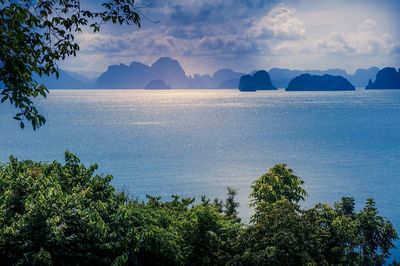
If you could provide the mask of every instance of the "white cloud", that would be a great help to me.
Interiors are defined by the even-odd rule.
[[[322,37],[308,36],[302,39],[292,40],[282,40],[278,42],[271,42],[271,51],[273,51],[274,55],[285,55],[289,54],[296,55],[300,53],[313,54],[319,54],[322,56],[332,55],[341,56],[381,56],[389,54],[393,49],[393,41],[391,35],[379,32],[376,23],[371,20],[366,20],[357,27],[357,30],[348,32],[333,31]]]
[[[150,31],[143,31],[145,30],[118,35],[98,33],[94,34],[90,33],[84,33],[79,35],[78,40],[82,52],[95,53],[105,53],[109,55],[118,56],[152,55],[157,56],[168,55],[173,50],[178,49],[177,44],[174,42],[175,38],[158,34],[154,34]]]
[[[359,25],[359,29],[363,31],[369,31],[376,30],[377,25],[376,21],[375,21],[371,19],[368,19],[366,20],[362,23]]]
[[[253,36],[258,37],[263,37],[281,39],[296,39],[303,38],[305,34],[305,30],[304,23],[300,19],[295,16],[295,9],[289,8],[282,5],[278,5],[278,6],[274,8],[263,17],[252,27],[250,31]]]
[[[318,51],[318,47],[316,44],[315,40],[311,38],[305,38],[303,39],[298,40],[282,41],[277,43],[271,47],[272,52],[276,55],[292,54],[307,53],[314,53]]]
[[[349,55],[373,55],[378,53],[383,54],[387,54],[392,47],[392,37],[388,34],[382,34],[376,30],[376,23],[371,20],[367,20],[358,26],[359,30],[351,32],[332,32],[318,42],[318,45],[321,50],[328,53],[341,53]]]
[[[94,34],[88,33],[79,34],[78,40],[82,53],[103,53],[114,56],[124,56],[132,58],[136,56],[182,56],[186,55],[193,56],[221,56],[236,55],[251,52],[256,50],[255,42],[244,37],[239,37],[233,34],[229,34],[216,37],[212,36],[208,36],[196,39],[182,39],[166,34],[155,34],[151,31],[137,31],[139,32],[128,33],[121,35],[117,35],[98,33]]]

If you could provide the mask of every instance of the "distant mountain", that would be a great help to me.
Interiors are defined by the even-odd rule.
[[[144,89],[151,81],[158,80],[162,80],[172,88],[200,89],[205,88],[210,89],[225,88],[238,89],[240,78],[247,73],[238,72],[227,68],[218,70],[211,75],[203,75],[195,74],[192,76],[188,76],[178,61],[167,57],[160,58],[151,65],[147,65],[139,62],[133,62],[129,65],[123,64],[109,66],[107,70],[96,79],[89,79],[80,73],[61,70],[58,81],[55,76],[49,77],[35,77],[39,82],[44,83],[49,89],[87,89],[91,88],[102,89]],[[272,68],[269,72],[270,79],[273,85],[279,88],[286,88],[292,79],[303,74],[341,76],[347,79],[357,87],[365,87],[368,83],[369,79],[373,80],[380,69],[376,67],[372,67],[367,69],[359,69],[353,74],[349,74],[345,71],[341,69],[313,70],[295,70],[276,68]],[[249,72],[252,75],[256,72]]]
[[[191,79],[188,78],[178,61],[172,59],[167,57],[162,57],[150,66],[137,62],[132,62],[129,66],[123,64],[110,66],[98,79],[96,83],[96,88],[106,88],[129,89],[140,89],[145,88],[147,84],[153,80],[161,79],[172,87],[175,88],[188,88],[191,84]]]
[[[89,82],[84,82],[76,78],[70,73],[63,70],[58,71],[60,74],[58,80],[55,75],[51,76],[45,76],[39,77],[38,75],[34,76],[34,79],[38,82],[45,85],[48,89],[86,89],[91,88],[93,87],[93,83]]]
[[[170,86],[163,81],[164,80],[158,79],[150,82],[150,83],[146,85],[145,89],[148,90],[169,90],[170,88]]]
[[[87,84],[92,84],[92,86],[94,86],[94,82],[95,84],[97,78],[92,79],[85,76],[79,73],[68,71],[64,71],[67,73],[73,78],[74,78],[74,79]]]
[[[237,89],[238,87],[240,77],[246,74],[241,72],[237,72],[231,69],[220,69],[215,72],[211,75],[207,74],[204,75],[194,74],[193,77],[189,77],[190,79],[190,84],[189,88],[224,89]]]
[[[243,73],[236,72],[230,69],[222,69],[217,71],[213,74],[213,78],[214,86],[217,87],[222,83],[228,80],[236,79],[240,79],[241,76],[245,74]]]
[[[240,79],[233,78],[235,79],[229,79],[225,81],[220,84],[219,84],[218,88],[225,89],[237,89],[239,86]]]
[[[317,75],[325,75],[325,74],[333,76],[340,76],[344,77],[348,76],[347,72],[345,70],[341,69],[329,69],[322,71],[316,70],[310,71],[310,74]]]
[[[167,57],[163,57],[159,59],[150,67],[151,75],[157,79],[161,79],[167,83],[173,88],[188,88],[190,85],[190,79],[186,76],[185,72],[178,61]]]
[[[273,84],[279,88],[285,88],[293,78],[299,75],[303,74],[303,72],[298,70],[293,70],[277,68],[273,68],[269,70],[270,77]]]
[[[377,72],[375,82],[374,82],[370,79],[366,89],[400,89],[400,68],[397,72],[395,68],[387,67],[388,68],[384,68]]]
[[[195,74],[193,77],[187,76],[184,70],[178,61],[167,57],[162,57],[155,62],[150,66],[137,62],[132,62],[129,66],[123,64],[110,66],[98,79],[95,86],[97,88],[103,88],[136,89],[145,88],[147,84],[153,80],[161,79],[171,86],[171,88],[219,88],[221,84],[229,80],[236,79],[238,80],[243,73],[236,72],[230,69],[224,69],[216,71],[213,76],[207,75],[201,75]]]
[[[190,88],[197,89],[205,88],[209,88],[210,87],[209,84],[210,83],[209,80],[213,78],[209,75],[202,75],[196,74],[192,77],[190,77],[191,81],[191,83]]]
[[[286,91],[340,91],[355,90],[355,88],[348,80],[341,76],[335,76],[326,74],[321,76],[321,75],[302,74],[290,81],[289,85],[286,89]]]
[[[252,75],[245,75],[240,78],[239,86],[239,90],[242,91],[247,91],[266,90],[276,90],[277,88],[272,85],[270,77],[268,73],[269,72],[263,71],[265,70],[261,70],[256,72]]]
[[[200,89],[203,88],[228,88],[237,89],[239,82],[239,78],[244,74],[230,69],[222,69],[217,71],[212,75],[202,75],[196,74],[192,77],[187,75],[178,61],[167,57],[163,57],[154,62],[151,66],[138,62],[133,62],[129,65],[123,64],[109,66],[107,70],[96,79],[92,80],[79,73],[62,70],[60,70],[60,75],[58,80],[56,76],[44,77],[34,76],[38,82],[43,84],[50,89],[142,89],[146,88],[149,83],[155,80],[163,80],[169,87],[174,88]],[[0,82],[0,88],[4,86]]]
[[[347,78],[351,83],[357,87],[365,87],[370,79],[374,79],[379,69],[378,67],[370,67],[372,68],[364,69],[357,69],[354,75],[348,75]]]
[[[144,64],[137,62],[133,62],[129,65],[122,64],[118,65],[113,65],[108,67],[107,71],[100,75],[95,85],[96,88],[109,89],[135,89],[143,88],[152,80],[156,79],[152,73],[150,67]]]
[[[245,74],[240,72],[236,72],[230,69],[221,69],[216,71],[213,75],[201,75],[195,74],[191,80],[191,84],[190,88],[222,88],[224,89],[228,88],[237,89],[239,82],[240,77]]]
[[[213,87],[215,82],[214,81],[212,75],[206,74],[207,75],[203,75],[195,74],[193,78],[193,81],[195,81],[195,86],[192,88],[198,88],[202,85],[203,87],[201,88],[211,88]]]

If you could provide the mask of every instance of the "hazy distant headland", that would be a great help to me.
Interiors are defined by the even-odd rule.
[[[150,82],[150,83],[146,85],[145,89],[148,90],[169,90],[170,88],[171,87],[167,84],[161,79],[157,79]]]
[[[240,89],[240,80],[244,76],[242,85],[254,81],[252,77],[256,72],[255,71],[247,73],[238,72],[228,68],[219,70],[211,75],[207,74],[203,75],[197,74],[191,75],[187,75],[179,61],[166,57],[160,58],[151,65],[147,65],[139,62],[133,62],[129,65],[123,64],[109,66],[107,70],[94,80],[91,80],[78,73],[64,71],[60,70],[60,77],[58,80],[54,77],[40,77],[36,78],[50,89],[151,89],[167,89],[171,88],[176,89]],[[283,88],[288,88],[292,80],[304,74],[322,76],[326,75],[335,76],[339,76],[345,79],[355,87],[366,87],[369,89],[375,89],[384,88],[388,89],[399,88],[398,76],[400,75],[394,68],[385,68],[380,71],[378,67],[370,67],[372,68],[357,69],[354,74],[348,74],[344,69],[310,70],[294,70],[278,68],[273,68],[268,71],[259,72],[261,83],[256,86],[257,90]],[[247,84],[247,90],[255,90],[250,88]],[[333,90],[333,86],[332,89],[325,88],[321,90]],[[263,78],[267,73],[268,77]],[[376,78],[377,82],[373,82]]]

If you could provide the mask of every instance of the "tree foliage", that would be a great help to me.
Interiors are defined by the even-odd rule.
[[[251,204],[256,210],[253,220],[256,220],[266,207],[279,201],[284,199],[291,203],[296,204],[300,201],[305,199],[307,195],[306,191],[300,186],[305,183],[298,176],[294,175],[291,169],[287,168],[285,164],[278,164],[273,167],[265,174],[260,177],[253,183],[251,197],[252,199]]]
[[[292,170],[282,163],[271,168],[267,173],[255,181],[251,195],[255,213],[252,218],[252,224],[245,229],[241,236],[238,249],[243,251],[242,255],[235,257],[235,265],[383,265],[390,256],[390,249],[395,247],[393,243],[397,238],[397,234],[392,224],[379,214],[372,199],[368,199],[363,210],[355,214],[355,202],[353,198],[344,197],[332,207],[326,204],[318,204],[312,208],[305,210],[300,207],[299,203],[307,194],[301,186],[304,182],[298,177],[294,175]]]
[[[59,75],[57,62],[71,56],[76,56],[79,46],[75,39],[75,35],[84,29],[89,28],[96,32],[100,31],[101,25],[108,22],[122,24],[134,24],[140,27],[140,17],[133,0],[110,0],[102,4],[102,10],[97,12],[81,9],[81,0],[22,0],[18,1],[0,0],[0,88],[1,103],[7,101],[19,110],[14,118],[20,122],[20,127],[24,128],[24,121],[30,121],[34,130],[46,122],[45,118],[39,112],[32,100],[38,96],[46,97],[48,91],[46,87],[35,80],[34,76],[46,76]]]
[[[133,200],[123,193],[116,190],[110,183],[112,176],[94,174],[98,166],[85,167],[74,154],[66,152],[65,163],[39,163],[31,161],[20,161],[10,156],[10,162],[0,167],[0,261],[2,265],[198,265],[385,265],[397,235],[391,223],[379,215],[373,200],[369,199],[361,211],[355,213],[355,203],[353,198],[343,198],[334,205],[320,204],[307,210],[300,208],[299,201],[305,194],[301,187],[303,183],[292,171],[282,164],[274,167],[256,181],[252,193],[253,204],[257,202],[253,221],[249,224],[241,223],[237,214],[236,190],[229,188],[227,199],[211,201],[204,196],[199,203],[192,198],[182,198],[175,194],[170,201],[163,201],[160,197],[148,196],[146,202]]]

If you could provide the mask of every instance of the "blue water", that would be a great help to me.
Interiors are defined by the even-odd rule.
[[[226,90],[117,91],[106,90],[86,91],[63,90],[52,91],[48,100],[37,102],[49,122],[36,133],[29,129],[20,130],[17,123],[11,119],[13,110],[4,104],[0,105],[0,162],[6,162],[9,155],[13,154],[19,158],[49,161],[62,160],[65,149],[75,152],[86,164],[96,162],[100,165],[99,173],[113,173],[115,185],[144,200],[146,194],[168,197],[172,194],[198,197],[203,194],[213,197],[224,197],[228,185],[239,189],[240,211],[245,220],[252,214],[248,206],[248,195],[252,182],[277,162],[285,162],[306,182],[305,187],[309,195],[304,207],[309,207],[318,202],[332,203],[343,196],[353,195],[361,209],[367,197],[374,197],[381,214],[391,220],[400,233],[400,91],[310,92],[287,92],[281,91],[248,93]],[[400,253],[396,251],[396,257],[400,257]]]

